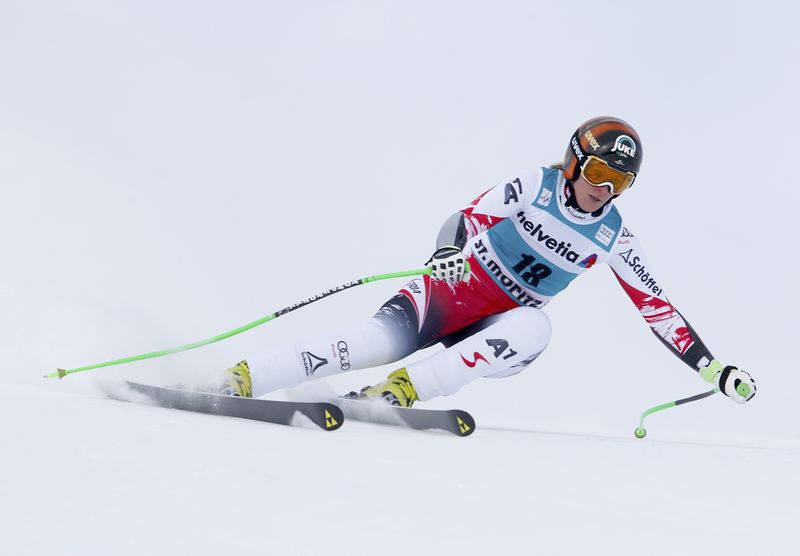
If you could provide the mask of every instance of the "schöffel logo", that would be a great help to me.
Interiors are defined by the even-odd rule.
[[[311,376],[322,366],[328,364],[328,360],[324,358],[321,358],[308,351],[301,352],[301,354],[305,372],[306,376]]]
[[[657,283],[649,274],[646,267],[641,261],[641,257],[633,254],[633,248],[618,255],[624,260],[647,289],[651,291],[656,295],[660,295],[663,291],[662,289]]]
[[[631,157],[635,157],[637,148],[635,143],[633,139],[627,135],[619,135],[616,139],[613,147],[611,152],[617,152]]]
[[[526,218],[524,210],[517,213],[518,220],[526,232],[540,244],[570,262],[574,263],[578,260],[579,254],[570,249],[572,243],[557,240],[543,231],[541,223],[534,224]]]

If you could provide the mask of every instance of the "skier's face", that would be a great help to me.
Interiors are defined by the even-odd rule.
[[[577,203],[582,210],[591,213],[596,211],[606,204],[612,198],[612,194],[609,188],[605,186],[595,186],[590,184],[580,175],[573,183]]]

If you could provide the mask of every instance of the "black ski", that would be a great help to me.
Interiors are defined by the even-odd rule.
[[[475,422],[472,416],[465,411],[456,409],[442,410],[407,408],[389,405],[381,400],[373,400],[342,397],[335,399],[334,403],[342,408],[345,418],[353,420],[409,428],[417,430],[443,430],[459,436],[467,436],[473,433],[475,429]]]
[[[129,381],[125,384],[134,391],[147,396],[148,400],[161,407],[253,420],[282,425],[292,425],[296,414],[302,414],[323,430],[330,431],[340,428],[344,420],[344,416],[340,408],[331,403],[321,402],[301,402],[243,398],[210,393],[183,390],[178,388],[154,386]],[[124,401],[139,401],[119,392],[107,392],[110,397]]]

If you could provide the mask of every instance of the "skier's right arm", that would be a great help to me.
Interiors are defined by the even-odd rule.
[[[479,196],[467,207],[449,217],[442,227],[437,237],[437,248],[427,263],[432,269],[432,275],[434,279],[456,282],[464,278],[466,269],[466,258],[462,250],[470,238],[491,227],[530,204],[535,194],[539,191],[542,177],[542,170],[535,170],[520,173],[501,182]]]
[[[448,218],[442,227],[437,237],[437,249],[444,247],[456,247],[462,250],[470,238],[490,228],[530,204],[541,186],[542,173],[541,169],[536,169],[519,173],[497,184],[493,187],[480,195],[466,207]]]

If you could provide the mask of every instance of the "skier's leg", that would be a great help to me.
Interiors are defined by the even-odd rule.
[[[296,386],[303,382],[347,371],[383,365],[403,358],[416,350],[418,328],[415,311],[409,299],[399,294],[387,302],[372,319],[361,325],[345,331],[328,333],[299,343],[293,346],[247,357],[246,362],[252,384],[252,395],[257,396],[279,389]]]
[[[382,365],[398,360],[452,332],[462,329],[487,316],[516,307],[516,303],[503,293],[499,295],[490,288],[491,280],[475,268],[472,281],[452,285],[430,280],[428,276],[413,279],[401,288],[395,296],[385,303],[370,321],[349,331],[328,334],[290,347],[250,357],[227,372],[223,392],[235,395],[261,395],[277,389],[293,387],[305,381],[332,375],[340,372]]]
[[[408,376],[416,391],[418,399],[423,401],[439,396],[452,394],[468,383],[480,377],[498,377],[509,376],[522,370],[546,348],[551,335],[551,327],[548,317],[536,308],[520,307],[492,317],[488,326],[424,360],[408,365],[406,369]]]
[[[416,350],[441,342],[449,346],[503,319],[519,320],[518,317],[506,317],[505,313],[519,308],[517,302],[495,287],[491,278],[482,270],[477,262],[472,260],[473,275],[471,280],[452,284],[442,281],[431,280],[427,277],[413,280],[399,291],[411,302],[417,314],[416,322],[420,322]],[[406,368],[400,368],[391,373],[386,380],[372,386],[363,387],[359,393],[351,393],[356,397],[382,398],[393,405],[408,407],[420,398]]]

